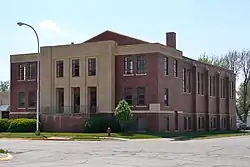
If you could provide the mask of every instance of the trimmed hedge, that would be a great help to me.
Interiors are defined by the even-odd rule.
[[[90,118],[86,121],[85,121],[83,125],[84,127],[84,132],[91,133],[105,133],[107,132],[107,128],[110,127],[112,132],[120,132],[120,126],[119,124],[114,117],[113,117],[95,116]]]
[[[20,119],[0,119],[0,132],[34,132],[36,129],[36,119],[18,118]]]
[[[10,124],[10,120],[8,119],[0,119],[0,132],[6,132],[8,129]]]

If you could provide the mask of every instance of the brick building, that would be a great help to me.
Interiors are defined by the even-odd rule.
[[[140,131],[193,131],[235,129],[236,119],[235,106],[236,102],[235,97],[235,76],[233,72],[222,68],[206,64],[183,56],[183,52],[176,49],[176,34],[172,32],[166,34],[166,44],[153,43],[137,39],[113,32],[106,31],[82,43],[56,46],[49,46],[41,47],[40,56],[40,63],[41,79],[40,108],[43,124],[47,125],[47,129],[59,131],[80,131],[82,126],[82,122],[85,118],[82,114],[102,114],[107,115],[112,113],[117,103],[123,98],[128,102],[131,107],[133,114],[132,129]],[[36,70],[37,54],[20,54],[10,56],[11,70],[11,108],[10,117],[31,117],[35,115],[36,103]]]

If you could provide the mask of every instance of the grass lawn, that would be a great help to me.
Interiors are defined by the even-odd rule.
[[[198,132],[194,133],[194,132],[173,133],[112,133],[111,135],[112,137],[130,139],[142,139],[163,138],[171,138],[175,140],[187,140],[196,139],[213,138],[226,137],[237,136],[250,135],[249,131],[242,132],[244,131],[215,131],[213,132]],[[35,134],[33,133],[17,133],[4,132],[0,133],[0,138],[27,138],[25,139],[38,138],[45,139],[51,137],[67,137],[72,139],[70,140],[103,140],[102,137],[107,137],[107,133],[56,133],[42,132],[40,136],[35,136]]]

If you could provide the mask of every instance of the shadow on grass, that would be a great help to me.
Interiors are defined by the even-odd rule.
[[[183,132],[177,133],[179,132],[171,133],[172,132],[166,133],[128,133],[121,133],[122,136],[130,138],[166,138],[173,139],[173,141],[183,141],[197,139],[202,139],[226,137],[241,136],[246,135],[250,135],[250,132],[246,131],[240,131],[237,130],[233,131],[220,131],[202,132]]]

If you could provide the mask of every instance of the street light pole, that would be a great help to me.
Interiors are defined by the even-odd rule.
[[[34,32],[36,36],[37,40],[37,46],[38,44],[37,49],[38,49],[37,52],[38,52],[37,59],[37,80],[36,78],[37,82],[37,100],[36,104],[37,102],[36,113],[36,130],[35,134],[38,136],[40,136],[39,123],[39,116],[40,100],[40,49],[39,38],[37,33],[35,29],[30,25],[22,22],[20,22],[16,23],[20,26],[26,26],[31,28]]]

